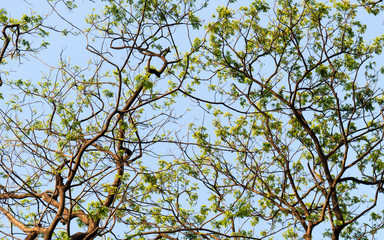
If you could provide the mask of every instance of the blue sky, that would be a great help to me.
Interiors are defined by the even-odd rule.
[[[71,63],[85,66],[88,58],[92,56],[85,48],[85,37],[80,34],[79,36],[64,36],[60,33],[52,32],[52,36],[47,39],[51,45],[36,56],[32,54],[27,54],[27,57],[20,60],[9,60],[10,64],[3,66],[1,70],[10,71],[12,79],[23,78],[28,78],[34,81],[42,81],[42,74],[46,74],[50,67],[58,65],[60,54],[66,59],[70,59]],[[20,18],[22,14],[29,13],[31,8],[35,9],[39,14],[43,13],[48,18],[46,22],[59,29],[71,29],[71,26],[57,15],[46,1],[37,0],[28,2],[20,0],[7,1],[5,0],[0,0],[2,8],[5,8],[8,12],[10,17],[16,18]],[[74,23],[82,28],[86,26],[83,19],[88,12],[85,12],[96,5],[93,3],[85,0],[80,2],[81,8],[72,13],[61,7],[57,9],[64,17],[68,17]],[[367,38],[379,32],[384,33],[384,27],[383,22],[377,21],[377,19],[384,19],[380,17],[373,18],[362,12],[359,17],[368,25]],[[196,124],[210,123],[212,119],[204,115],[204,112],[196,104],[192,104],[193,111],[188,114],[188,120],[196,121]],[[216,1],[213,6],[204,11],[204,17],[213,13],[215,8],[220,1]],[[7,100],[7,94],[11,92],[5,85],[0,89],[2,92]],[[186,37],[180,34],[176,37],[181,41]],[[179,103],[185,110],[185,105],[182,105],[183,101],[180,101]],[[184,120],[182,126],[186,126],[188,122]],[[166,153],[171,150],[166,149],[162,149]],[[244,1],[239,1],[239,4],[244,4]],[[0,101],[0,107],[2,107],[3,101]],[[142,71],[144,69],[139,69],[138,72]],[[36,40],[38,44],[39,39]]]

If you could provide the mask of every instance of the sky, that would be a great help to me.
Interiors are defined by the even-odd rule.
[[[43,50],[41,54],[37,56],[30,55],[28,58],[32,60],[21,59],[21,64],[16,60],[10,61],[10,64],[6,65],[7,71],[11,72],[14,79],[27,77],[37,81],[41,80],[41,74],[46,72],[50,66],[58,65],[58,57],[62,53],[65,58],[69,58],[73,64],[83,65],[91,55],[85,49],[85,42],[83,37],[74,37],[70,36],[64,37],[59,34],[54,34],[54,36],[48,40],[51,44],[48,50]],[[60,28],[71,28],[71,26],[58,16],[50,7],[46,1],[36,0],[25,1],[21,0],[0,0],[0,6],[8,11],[10,17],[16,18],[20,18],[22,14],[30,12],[30,8],[36,9],[35,11],[39,13],[44,12],[49,19],[51,25]],[[367,36],[380,32],[384,32],[384,26],[383,22],[378,22],[364,13],[358,16],[366,22],[368,27]],[[84,16],[88,13],[80,9],[78,14],[71,14],[70,20],[82,28],[86,26],[83,21]],[[205,113],[198,111],[197,107],[190,114],[188,119],[194,119],[202,123],[211,121],[208,116],[202,120],[200,115]],[[216,1],[214,5],[203,12],[207,15],[213,13],[216,6],[220,1]],[[80,2],[87,5],[86,9],[93,8],[95,4],[88,1],[84,0]],[[7,94],[12,91],[4,86],[0,89],[3,93],[6,100]],[[68,10],[59,7],[58,12],[64,16],[69,14]],[[3,101],[0,101],[0,108],[2,107]],[[181,40],[185,36],[178,36]],[[244,1],[239,1],[240,4],[244,4]]]

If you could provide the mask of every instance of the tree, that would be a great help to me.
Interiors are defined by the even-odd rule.
[[[1,206],[3,229],[3,237],[15,239],[23,238],[68,239],[120,238],[112,231],[118,222],[123,222],[128,230],[130,223],[122,218],[128,215],[136,221],[146,217],[139,208],[146,207],[144,201],[149,193],[142,189],[143,183],[138,179],[145,178],[148,171],[139,161],[143,156],[158,155],[151,147],[154,143],[164,141],[169,133],[162,128],[167,122],[172,123],[177,115],[171,112],[172,96],[183,82],[158,85],[160,80],[182,57],[178,49],[178,40],[173,38],[174,31],[199,24],[193,14],[201,7],[192,1],[152,1],[122,2],[108,1],[104,4],[81,3],[77,7],[74,1],[65,1],[65,7],[70,10],[68,17],[61,11],[62,5],[48,1],[50,14],[25,15],[19,20],[8,18],[6,10],[1,10],[1,21],[3,25],[3,46],[0,59],[5,63],[6,59],[16,58],[21,62],[32,57],[39,59],[49,66],[41,81],[30,79],[26,72],[23,79],[14,80],[10,72],[3,72],[4,85],[12,94],[1,94],[5,108],[1,106],[1,178]],[[51,43],[53,49],[61,34],[71,44],[77,42],[86,43],[85,50],[72,55],[80,64],[73,64],[62,50],[58,64],[44,60]],[[81,29],[81,24],[70,20],[90,6],[98,9],[94,13],[86,12],[87,28]],[[33,39],[39,37],[44,41],[38,45]]]
[[[281,232],[286,239],[317,239],[314,234],[315,229],[325,237],[333,239],[367,239],[383,227],[383,208],[378,205],[383,191],[383,90],[382,78],[383,68],[375,64],[375,57],[382,53],[383,37],[367,38],[365,24],[356,18],[364,11],[377,15],[383,7],[377,2],[367,1],[362,4],[354,4],[343,1],[327,4],[314,1],[278,1],[272,9],[267,3],[256,1],[236,12],[224,6],[217,10],[217,21],[208,24],[209,38],[202,48],[200,58],[201,68],[213,73],[211,77],[206,77],[208,85],[220,100],[208,99],[193,93],[185,93],[197,101],[208,103],[207,110],[216,117],[213,121],[214,133],[205,127],[195,127],[195,136],[201,150],[199,154],[188,156],[196,179],[210,190],[211,210],[215,216],[221,215],[220,221],[212,221],[213,226],[244,237],[268,238]],[[255,230],[246,225],[256,225]],[[261,232],[260,226],[267,226]]]
[[[52,41],[47,29],[85,42],[90,58],[86,66],[72,65],[61,52],[58,66],[51,67],[41,82],[14,79],[10,73],[2,73],[6,78],[2,87],[15,94],[1,110],[1,174],[3,178],[0,207],[5,223],[1,233],[10,238],[20,236],[30,239],[106,239],[110,237],[117,239],[299,239],[369,239],[379,236],[384,225],[384,209],[379,205],[383,190],[384,91],[382,87],[384,68],[375,62],[381,58],[384,37],[368,31],[370,26],[359,20],[361,14],[378,20],[383,8],[381,1],[339,2],[324,3],[310,0],[299,2],[283,0],[269,4],[260,0],[249,3],[231,1],[218,7],[213,20],[204,23],[206,2],[178,1],[112,1],[106,1],[102,13],[94,11],[86,18],[87,26],[83,28],[65,16],[58,3],[51,5],[54,13],[69,24],[71,31],[49,22],[51,18],[38,15],[25,16],[20,20],[7,19],[5,11],[1,12],[4,42],[0,59],[28,59],[28,51],[39,58]],[[67,1],[66,6],[74,13],[86,3]],[[34,47],[31,37],[45,38],[40,45]]]

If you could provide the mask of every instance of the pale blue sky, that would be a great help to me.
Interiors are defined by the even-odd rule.
[[[6,71],[10,71],[12,79],[23,78],[29,78],[37,81],[41,81],[41,74],[46,73],[49,68],[47,65],[53,66],[58,64],[58,60],[61,52],[63,52],[63,56],[70,57],[72,64],[84,65],[91,55],[85,48],[85,39],[82,35],[75,37],[69,36],[65,37],[58,33],[53,33],[52,37],[48,38],[51,45],[47,50],[43,50],[37,57],[41,59],[34,58],[33,55],[27,56],[28,59],[21,59],[21,64],[16,60],[8,60],[10,64],[1,66],[0,70]],[[11,17],[16,18],[20,18],[22,14],[30,12],[30,8],[36,9],[35,11],[40,14],[44,12],[44,15],[49,14],[47,23],[51,24],[56,27],[63,29],[65,28],[70,29],[70,25],[58,17],[52,10],[45,0],[32,0],[28,1],[18,0],[0,0],[0,7],[6,9]],[[362,21],[366,23],[368,28],[367,37],[379,33],[384,33],[384,15],[375,18],[367,15],[365,12],[358,16]],[[87,26],[82,20],[87,13],[83,9],[91,9],[95,4],[86,0],[81,0],[79,4],[85,4],[90,7],[81,8],[76,15],[72,14],[70,16],[71,21],[82,28]],[[193,119],[198,124],[205,122],[210,123],[211,119],[207,116],[203,120],[203,112],[193,105],[195,112],[189,113],[189,120]],[[213,13],[216,6],[225,1],[213,1],[215,6],[204,11],[204,18]],[[7,100],[7,95],[10,91],[5,85],[0,88],[3,93]],[[59,11],[63,16],[67,16],[70,12],[62,7]],[[0,108],[3,107],[3,101],[0,101]],[[244,4],[244,1],[239,1],[239,4]],[[181,39],[185,36],[176,36]],[[273,5],[273,0],[269,2]],[[381,21],[376,20],[381,18]],[[384,59],[382,56],[380,60]],[[40,41],[38,38],[36,41]],[[180,106],[184,108],[185,106]]]

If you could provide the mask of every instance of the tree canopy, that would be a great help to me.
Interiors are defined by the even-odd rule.
[[[384,36],[381,32],[384,6],[381,0],[336,1],[294,0],[261,1],[147,0],[61,1],[44,0],[31,3],[20,1],[18,8],[0,9],[1,42],[0,67],[0,239],[172,239],[375,239],[383,234],[384,218],[383,194],[384,190],[384,78],[383,52]]]

